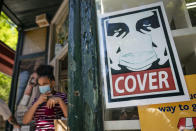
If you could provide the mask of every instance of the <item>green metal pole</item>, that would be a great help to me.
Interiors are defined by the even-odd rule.
[[[81,17],[81,38],[82,66],[82,73],[83,89],[84,109],[84,130],[87,131],[103,131],[102,107],[101,100],[101,88],[99,84],[99,73],[98,50],[97,25],[96,12],[95,1],[93,0],[81,0],[81,7],[80,11]]]
[[[9,101],[9,107],[12,113],[16,112],[15,111],[15,103],[17,88],[16,89],[17,85],[19,72],[19,56],[21,55],[22,51],[23,41],[24,33],[22,29],[23,28],[19,28],[18,30],[19,32],[18,37],[17,48],[15,57],[14,66],[12,77],[11,88],[9,98],[10,98]],[[12,127],[7,121],[6,126],[6,131],[12,131]]]
[[[78,0],[70,0],[69,3],[69,34],[68,57],[68,79],[69,77],[68,84],[68,110],[68,121],[69,127],[71,130],[72,131],[81,131],[82,128],[83,130],[83,122],[82,124],[83,116],[83,107],[82,88],[82,78],[81,73],[82,69],[81,64],[81,49],[80,26],[80,1]]]
[[[98,50],[97,33],[95,0],[71,0],[69,4],[69,46],[68,63],[69,89],[68,93],[69,105],[69,119],[68,121],[71,131],[103,131],[102,107],[101,100],[101,90],[99,84]]]

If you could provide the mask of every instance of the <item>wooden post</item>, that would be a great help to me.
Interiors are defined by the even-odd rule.
[[[102,107],[101,100],[101,90],[99,85],[98,50],[96,18],[95,1],[93,0],[71,0],[69,4],[69,37],[68,63],[69,89],[68,93],[69,105],[69,119],[68,121],[71,131],[103,131]]]

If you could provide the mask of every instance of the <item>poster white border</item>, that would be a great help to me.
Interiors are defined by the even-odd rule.
[[[175,46],[173,38],[171,32],[167,17],[165,12],[164,7],[162,2],[158,2],[156,3],[155,3],[138,7],[134,8],[117,11],[105,14],[98,14],[98,24],[99,40],[100,44],[99,45],[100,49],[100,53],[101,73],[103,75],[101,75],[104,88],[104,95],[106,104],[106,108],[116,108],[133,106],[142,105],[156,104],[165,103],[175,102],[186,101],[190,100],[189,97],[188,91],[186,85],[178,56]],[[184,95],[173,96],[156,98],[145,99],[131,100],[115,102],[109,102],[108,95],[108,91],[106,75],[108,72],[106,69],[105,60],[105,54],[104,43],[103,39],[104,39],[102,27],[102,19],[113,15],[122,14],[127,12],[131,12],[148,8],[156,7],[159,6],[160,6],[163,17],[165,23],[166,29],[169,39],[172,49],[175,60],[175,61],[182,86],[184,94]],[[174,76],[175,74],[173,71],[175,69],[172,69],[172,73]],[[174,77],[175,84],[176,86],[176,77]],[[173,68],[173,65],[170,67]]]

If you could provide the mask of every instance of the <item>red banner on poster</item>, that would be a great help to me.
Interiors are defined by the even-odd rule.
[[[172,75],[171,69],[169,68],[163,68],[159,69],[149,70],[144,71],[128,73],[120,74],[116,75],[112,75],[113,92],[114,96],[121,96],[137,94],[149,93],[154,92],[158,92],[172,90],[176,90],[174,82]]]

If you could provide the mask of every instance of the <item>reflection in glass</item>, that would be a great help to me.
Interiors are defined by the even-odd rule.
[[[190,18],[192,25],[192,26],[196,26],[196,0],[186,0],[187,4],[186,5]]]
[[[56,29],[55,27],[55,37],[54,35],[55,39],[54,37],[55,41],[54,43],[55,45],[55,56],[57,55],[62,48],[63,46],[67,44],[68,36],[68,17],[64,17],[59,24],[55,25]]]
[[[16,111],[15,113],[17,121],[21,124],[22,124],[22,121],[24,114],[28,109],[31,105],[35,98],[39,96],[40,94],[38,87],[37,81],[38,77],[37,73],[35,73],[36,70],[39,65],[44,64],[45,60],[44,61],[44,57],[38,57],[38,58],[22,60],[20,63],[20,71],[18,79],[18,84],[16,98]]]
[[[69,79],[67,77],[68,73],[67,75],[68,71],[68,56],[65,57],[59,61],[59,84],[60,92],[63,92],[67,94],[68,88],[68,86],[67,81],[68,83],[67,79]]]
[[[137,107],[131,107],[127,108],[123,108],[110,110],[109,109],[105,110],[105,121],[116,120],[138,120],[139,118]]]

